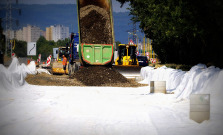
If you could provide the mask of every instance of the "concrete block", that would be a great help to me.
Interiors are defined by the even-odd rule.
[[[190,97],[190,104],[210,104],[210,94],[191,94]]]
[[[165,95],[166,91],[166,81],[150,81],[150,93],[164,93]]]
[[[190,119],[191,119],[199,123],[203,122],[205,120],[209,120],[210,118],[210,112],[190,112]]]
[[[210,118],[210,94],[191,94],[190,99],[190,119],[191,119],[199,123],[203,122],[205,120],[209,120]]]
[[[193,112],[209,112],[210,110],[210,105],[206,105],[200,104],[201,105],[197,104],[191,104],[190,107],[190,111]]]

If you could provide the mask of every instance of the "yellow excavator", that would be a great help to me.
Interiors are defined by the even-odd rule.
[[[59,47],[57,51],[56,50],[57,56],[57,60],[52,63],[52,73],[55,74],[64,74],[64,71],[62,63],[63,59],[62,55],[63,57],[63,54],[66,58],[67,56],[67,52],[66,54],[67,50],[66,47]],[[66,74],[68,74],[68,65],[66,68]],[[67,66],[68,64],[70,62],[67,62]]]
[[[116,60],[115,61],[115,65],[126,66],[139,66],[139,65],[136,55],[136,51],[137,45],[133,44],[134,45],[126,44],[119,44],[118,47],[118,56]]]

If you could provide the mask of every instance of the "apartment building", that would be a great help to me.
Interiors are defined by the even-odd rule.
[[[51,41],[53,40],[52,34],[53,32],[53,26],[49,26],[51,27],[46,27],[46,40]]]
[[[8,39],[14,39],[15,37],[15,31],[13,30],[6,30],[8,31],[3,31],[3,34],[7,36]]]
[[[57,42],[59,40],[64,40],[65,38],[69,38],[69,27],[66,27],[62,25],[53,25],[49,27],[46,27],[46,31],[41,30],[39,27],[30,25],[26,25],[28,26],[22,28],[22,29],[15,31],[5,31],[4,34],[6,34],[10,35],[10,39],[14,39],[14,38],[18,40],[22,40],[28,42],[35,42],[40,38],[38,37],[43,36],[49,41],[53,41]]]
[[[23,40],[27,42],[36,42],[39,38],[41,34],[41,31],[39,27],[30,25],[27,25],[27,27],[23,27]]]
[[[19,40],[23,40],[23,31],[24,30],[20,29],[16,31],[15,34],[15,39]]]
[[[54,26],[47,27],[46,30],[46,40],[52,40],[56,42],[59,40],[64,40],[64,39],[69,37],[69,27],[66,27],[62,25],[52,25]]]

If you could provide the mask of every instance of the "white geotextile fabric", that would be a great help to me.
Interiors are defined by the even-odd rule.
[[[149,67],[143,67],[140,72],[141,77],[144,79],[141,83],[144,83],[149,84],[151,80],[152,81],[166,81],[166,84],[167,90],[174,90],[180,83],[185,73],[185,71],[172,69],[173,68],[168,68],[165,66],[163,66],[157,69],[154,69],[154,67]]]
[[[168,68],[165,66],[155,69],[152,67],[143,67],[140,72],[140,74],[144,80],[143,79],[142,83],[150,83],[150,81],[166,81],[166,87],[167,91],[174,91],[175,94],[178,99],[184,99],[189,98],[190,94],[196,93],[196,94],[200,93],[201,94],[210,94],[212,90],[218,91],[222,91],[221,88],[223,88],[223,83],[219,82],[220,83],[215,83],[221,80],[222,82],[223,74],[223,70],[220,69],[213,66],[207,68],[204,64],[199,64],[194,66],[187,72],[170,68]]]
[[[40,68],[36,69],[37,73],[45,73],[51,75],[51,74],[48,70]]]
[[[128,135],[167,135],[165,134],[174,135],[222,135],[223,115],[223,86],[223,70],[213,67],[208,68],[204,65],[200,64],[193,67],[190,71],[186,72],[165,67],[155,69],[151,67],[142,68],[141,73],[147,83],[151,80],[166,80],[170,90],[175,90],[175,95],[179,98],[188,97],[188,93],[208,93],[211,95],[210,116],[210,120],[204,122],[200,124],[189,119],[189,100],[176,101],[174,95],[170,94],[148,94],[149,87],[129,88],[99,87],[70,87],[23,85],[26,84],[24,79],[27,74],[36,74],[36,72],[44,72],[46,71],[36,69],[34,61],[27,66],[18,64],[18,59],[14,59],[9,69],[0,64],[0,134],[14,135],[39,134],[43,135],[48,134],[84,134],[89,135],[93,134]],[[12,89],[15,91],[3,93],[4,89],[8,90]]]
[[[36,62],[32,61],[27,66],[23,63],[21,64],[20,65],[18,60],[15,56],[12,61],[9,67],[7,69],[4,65],[0,64],[0,90],[11,90],[16,89],[24,85],[25,83],[25,78],[27,75],[28,74],[36,74],[38,71],[39,73],[44,72],[49,73],[49,72],[43,69],[43,70],[38,69],[37,71],[35,63]]]

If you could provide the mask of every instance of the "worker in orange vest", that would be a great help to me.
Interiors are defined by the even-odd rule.
[[[65,75],[66,73],[66,67],[67,63],[67,59],[63,54],[62,58],[63,56],[63,61],[62,61],[64,72]]]

